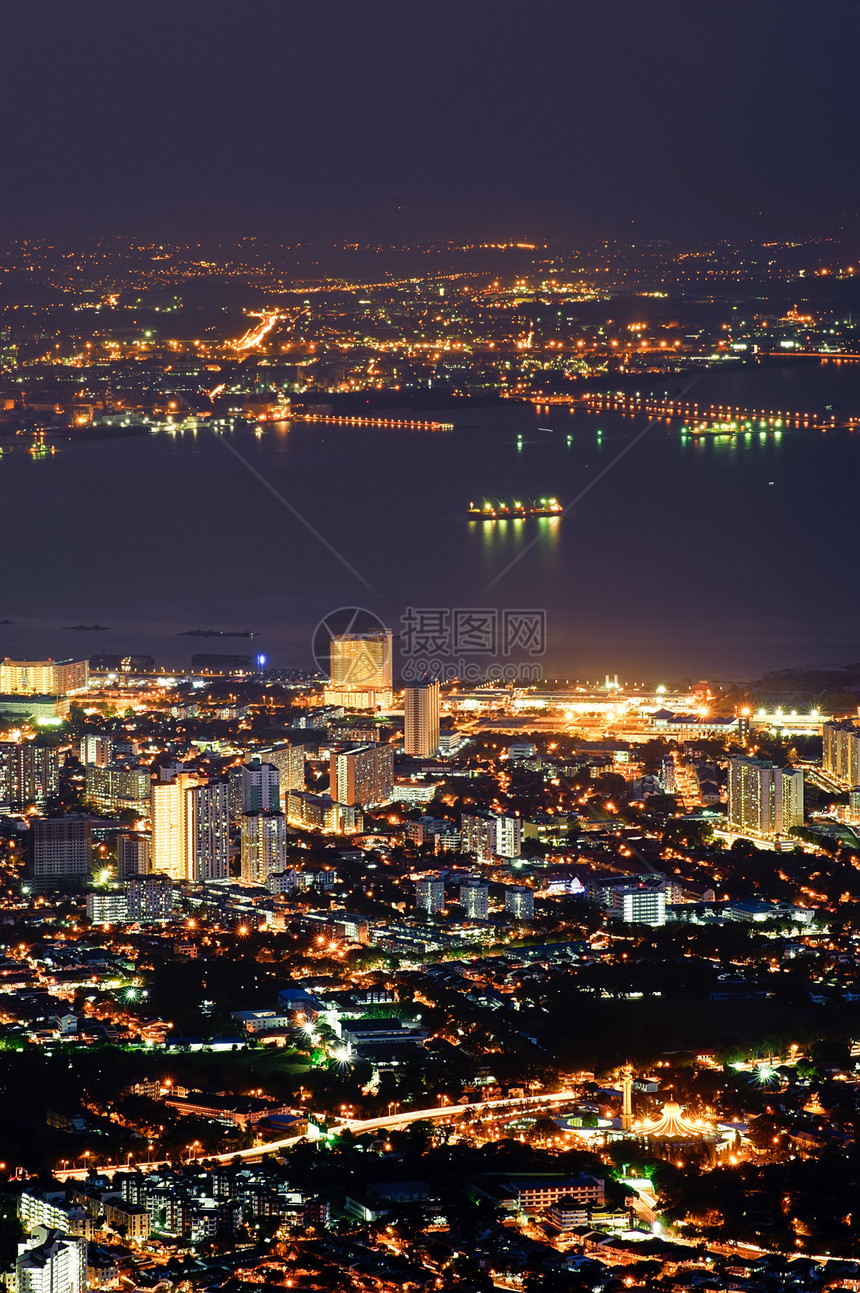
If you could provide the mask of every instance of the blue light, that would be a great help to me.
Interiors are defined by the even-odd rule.
[[[259,654],[257,657],[257,663],[259,668],[265,667],[266,662],[266,656],[263,654]]]

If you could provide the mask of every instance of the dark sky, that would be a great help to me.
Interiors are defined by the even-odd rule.
[[[271,236],[560,235],[640,230],[648,234],[829,232],[844,212],[857,209],[859,140],[856,67],[860,38],[860,4],[853,0],[379,0],[3,0],[0,93],[0,235],[146,232],[168,237],[260,233]]]

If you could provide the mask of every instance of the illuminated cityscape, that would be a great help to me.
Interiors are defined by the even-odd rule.
[[[654,4],[450,3],[119,5],[32,0],[4,12],[4,205],[0,217],[0,492],[5,537],[0,625],[0,1275],[9,1293],[400,1293],[811,1293],[860,1289],[860,631],[852,558],[860,419],[860,192],[855,175],[857,7],[770,0],[736,8]]]

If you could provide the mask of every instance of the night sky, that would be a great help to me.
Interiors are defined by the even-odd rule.
[[[860,5],[854,0],[429,0],[146,0],[3,0],[0,98],[1,236],[129,233],[199,238],[252,233],[278,237],[524,236],[800,234],[831,231],[858,207],[856,62],[860,39]]]

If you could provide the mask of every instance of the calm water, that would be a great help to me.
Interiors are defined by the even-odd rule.
[[[48,460],[35,461],[19,450],[0,459],[0,492],[5,538],[0,607],[0,652],[13,655],[151,652],[166,666],[179,667],[196,651],[264,651],[274,665],[307,666],[315,623],[336,607],[359,604],[377,613],[397,631],[406,606],[543,608],[548,616],[547,674],[593,678],[617,671],[622,678],[743,677],[794,664],[853,661],[860,658],[860,611],[855,580],[860,433],[791,431],[728,441],[682,441],[678,426],[656,425],[563,519],[485,524],[465,519],[472,499],[554,495],[569,504],[647,423],[643,417],[507,408],[449,413],[458,428],[449,434],[289,425],[230,435],[230,442],[372,586],[371,592],[210,432],[66,444]],[[702,376],[690,398],[783,408],[860,413],[860,368],[824,366]],[[255,641],[177,637],[181,629],[198,628],[259,630]],[[106,632],[64,632],[67,624],[109,625]],[[518,554],[520,559],[489,592],[488,583]]]

